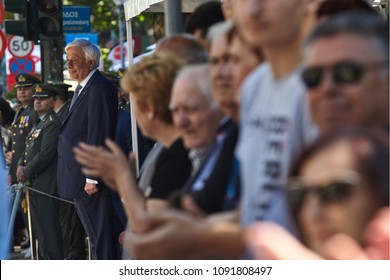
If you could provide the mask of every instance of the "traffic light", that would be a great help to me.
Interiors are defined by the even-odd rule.
[[[35,27],[36,31],[39,35],[41,52],[41,64],[43,81],[52,80],[63,80],[63,56],[64,40],[63,35],[62,0],[33,0],[33,6],[38,12],[35,22]]]
[[[6,33],[21,36],[28,40],[36,41],[41,40],[52,39],[63,35],[62,20],[62,0],[5,0],[5,9],[10,12],[20,14],[22,15],[22,19],[16,20],[6,20],[5,25]]]
[[[30,40],[37,41],[36,33],[34,28],[34,24],[37,18],[38,12],[33,6],[32,0],[28,1],[24,0],[4,0],[5,10],[9,12],[14,13],[21,14],[22,18],[18,20],[5,20],[5,33],[19,36],[24,37],[25,40]]]
[[[63,35],[63,31],[62,24],[63,26],[62,9],[62,0],[32,0],[33,6],[37,11],[38,9],[38,14],[35,21],[35,28],[39,34],[39,38],[42,40],[48,39],[52,39]]]

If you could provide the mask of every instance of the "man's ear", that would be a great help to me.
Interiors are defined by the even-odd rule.
[[[91,70],[94,68],[95,64],[96,64],[94,60],[90,60],[92,61],[88,61],[88,69]]]

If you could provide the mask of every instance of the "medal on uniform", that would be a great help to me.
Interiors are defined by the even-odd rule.
[[[25,127],[28,127],[29,123],[29,116],[26,116],[25,119]]]
[[[34,139],[38,138],[39,135],[41,131],[41,129],[36,129],[33,134],[32,136]]]
[[[34,148],[35,146],[35,142],[34,140],[31,144],[31,147]]]
[[[20,119],[19,123],[19,127],[23,127],[24,117],[23,115]]]

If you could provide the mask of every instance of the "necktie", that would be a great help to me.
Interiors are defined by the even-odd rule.
[[[77,87],[76,88],[73,96],[71,102],[69,109],[70,110],[74,104],[79,94],[81,89],[82,89],[82,86],[81,85],[77,85]]]

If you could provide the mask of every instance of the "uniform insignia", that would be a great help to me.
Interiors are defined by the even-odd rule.
[[[25,82],[26,80],[26,78],[22,75],[21,74],[18,78],[18,82]]]
[[[35,88],[35,92],[43,92],[42,88],[40,86],[36,86]]]
[[[33,132],[32,137],[36,139],[36,137],[37,139],[41,131],[41,129],[37,129]]]

